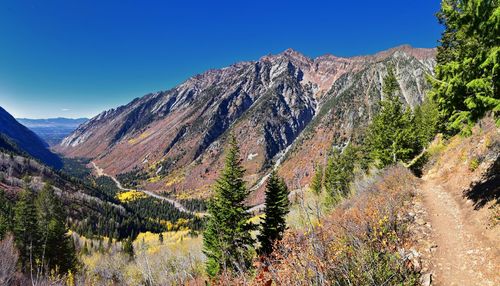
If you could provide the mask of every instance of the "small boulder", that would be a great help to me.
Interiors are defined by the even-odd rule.
[[[432,274],[430,273],[426,273],[421,276],[420,281],[422,286],[430,286],[432,282]]]

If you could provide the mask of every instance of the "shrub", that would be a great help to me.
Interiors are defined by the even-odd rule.
[[[479,167],[480,162],[478,158],[477,157],[473,157],[469,162],[469,167],[468,165],[469,170],[473,172],[474,171]]]
[[[411,198],[416,187],[416,179],[409,171],[401,166],[394,166],[382,172],[380,178],[358,190],[356,195],[340,204],[332,213],[307,232],[289,231],[277,246],[273,256],[260,265],[255,279],[257,284],[296,285],[418,285],[419,274],[407,266],[403,250],[411,245],[405,222],[398,218],[405,202]]]

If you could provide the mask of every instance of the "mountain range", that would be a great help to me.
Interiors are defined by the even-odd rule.
[[[103,112],[81,125],[54,148],[65,156],[89,158],[108,174],[121,175],[134,181],[142,188],[153,191],[168,192],[175,196],[206,197],[222,163],[224,149],[230,132],[235,135],[240,145],[248,185],[254,189],[251,203],[263,202],[261,180],[274,167],[294,187],[309,182],[315,162],[321,162],[332,148],[355,139],[377,110],[382,94],[382,82],[389,66],[394,68],[401,91],[399,96],[406,106],[413,107],[421,103],[429,86],[425,74],[431,74],[435,63],[435,50],[401,46],[371,55],[345,58],[328,55],[311,58],[291,49],[276,55],[267,55],[256,61],[240,62],[225,68],[210,70],[190,78],[183,83],[169,90],[148,94],[125,105]]]
[[[60,118],[37,119],[21,118],[16,118],[18,122],[19,122],[34,132],[46,142],[51,146],[59,144],[63,139],[74,131],[77,127],[89,119],[85,118],[79,118],[75,119],[69,118],[64,118],[58,117]]]

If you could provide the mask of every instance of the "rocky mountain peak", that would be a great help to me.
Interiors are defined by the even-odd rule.
[[[221,69],[213,69],[192,77],[170,90],[150,94],[110,111],[104,112],[81,126],[63,141],[57,150],[68,156],[91,158],[110,175],[139,170],[154,179],[141,182],[144,188],[161,191],[204,193],[216,177],[221,162],[227,133],[233,132],[240,143],[249,184],[253,186],[273,165],[282,163],[286,177],[308,174],[312,160],[328,149],[328,144],[348,138],[355,126],[363,125],[371,118],[372,110],[380,99],[381,82],[390,61],[398,63],[398,80],[403,90],[404,100],[412,106],[421,102],[426,83],[424,74],[431,72],[434,60],[432,52],[408,47],[402,47],[374,55],[348,58],[326,55],[312,59],[292,49],[273,55],[267,55],[256,61],[240,62]],[[305,129],[322,135],[304,138],[324,138],[319,142],[307,142],[301,136]],[[293,144],[298,156],[285,156]],[[396,51],[403,53],[401,57],[393,57]],[[300,160],[287,165],[290,160]]]

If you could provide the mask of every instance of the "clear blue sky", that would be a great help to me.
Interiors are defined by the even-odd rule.
[[[92,116],[102,111],[128,102],[147,93],[171,88],[191,76],[211,68],[219,68],[241,60],[255,60],[268,53],[278,53],[290,47],[312,57],[328,53],[340,56],[348,56],[372,53],[402,44],[409,44],[416,47],[435,47],[442,31],[434,16],[439,8],[439,0],[359,1],[304,1],[240,0],[223,1],[215,0],[198,1],[176,0],[167,1],[125,0],[57,0],[0,0],[0,105],[17,117],[40,118],[60,116],[71,117]]]

